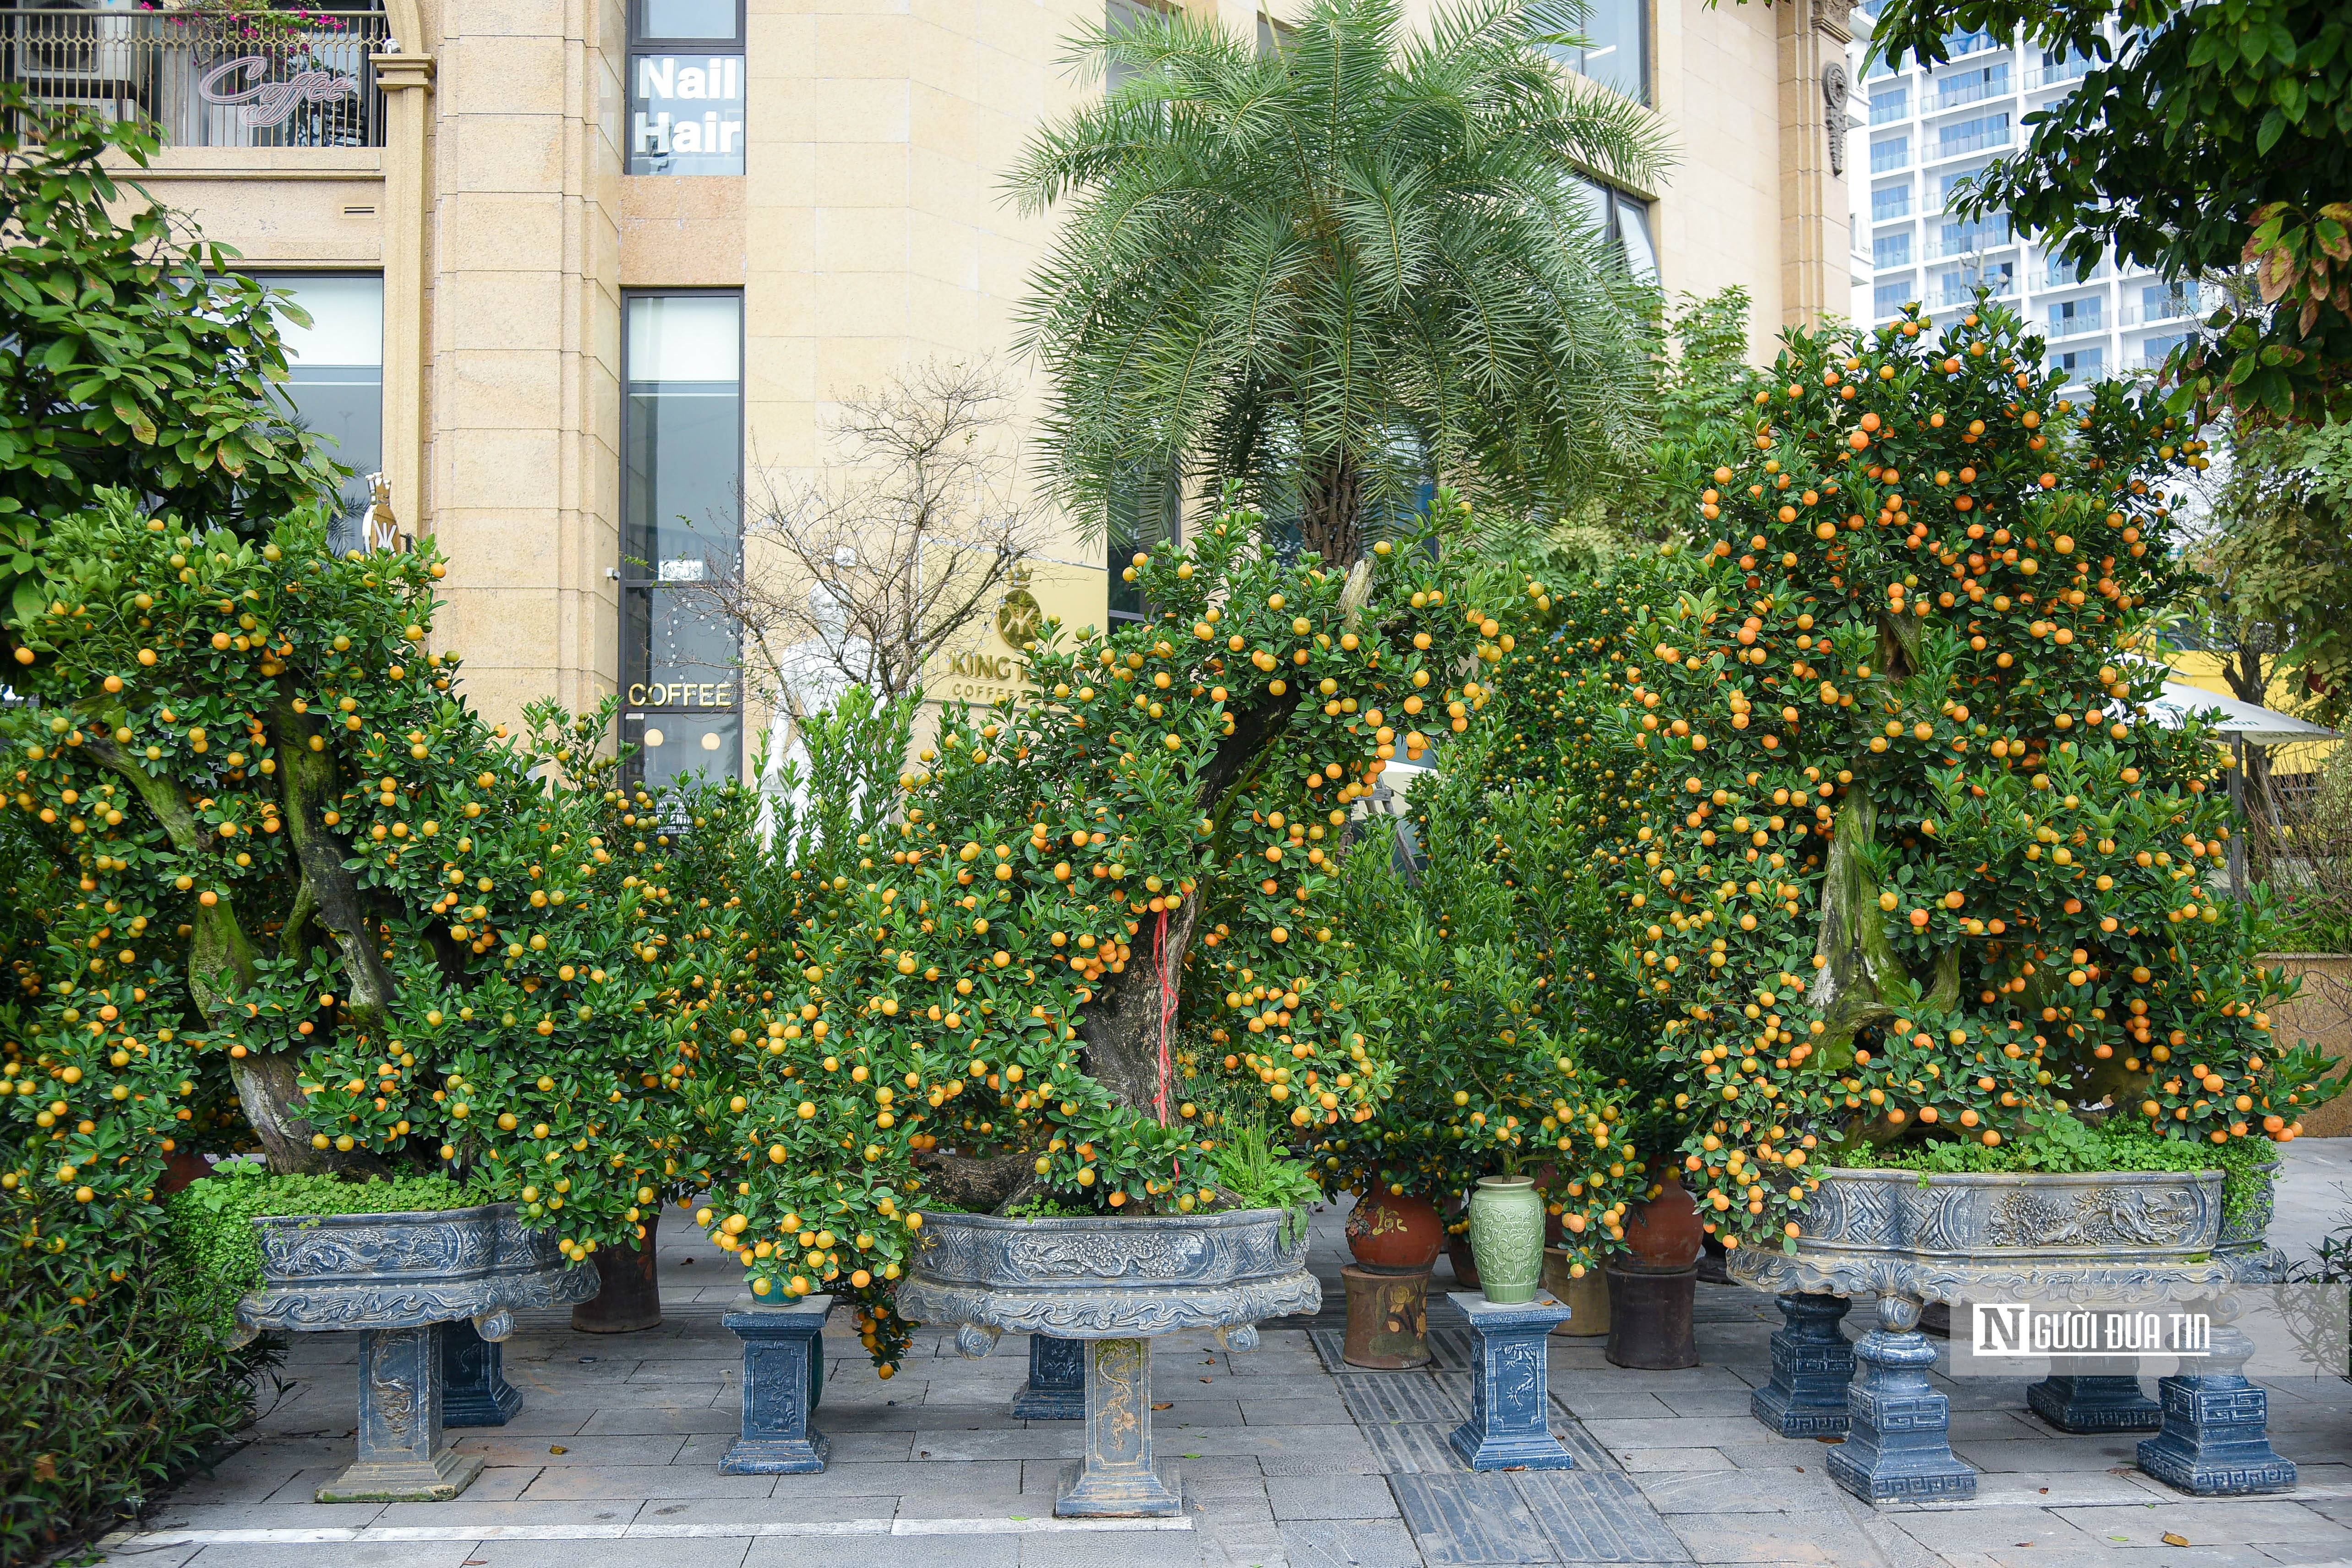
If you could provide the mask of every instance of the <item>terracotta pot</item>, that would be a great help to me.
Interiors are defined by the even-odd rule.
[[[1670,1176],[1662,1184],[1658,1195],[1632,1205],[1623,1226],[1628,1264],[1636,1268],[1657,1272],[1677,1271],[1693,1266],[1702,1252],[1705,1232],[1692,1199],[1676,1178]]]
[[[211,1175],[211,1165],[204,1156],[182,1146],[166,1156],[166,1171],[155,1186],[155,1195],[160,1199],[184,1189],[197,1180]]]
[[[1360,1199],[1348,1215],[1344,1228],[1349,1247],[1358,1265],[1375,1272],[1424,1272],[1430,1268],[1445,1243],[1445,1225],[1436,1207],[1426,1199],[1412,1194],[1394,1195],[1381,1188]]]
[[[1597,1267],[1587,1268],[1581,1276],[1570,1277],[1569,1254],[1565,1248],[1548,1247],[1544,1258],[1543,1288],[1570,1309],[1572,1316],[1551,1331],[1555,1336],[1588,1338],[1608,1335],[1611,1325],[1609,1294],[1604,1271]]]
[[[1448,1232],[1444,1248],[1453,1268],[1457,1284],[1464,1289],[1481,1289],[1481,1281],[1467,1233]]]
[[[573,1307],[570,1323],[574,1331],[593,1333],[624,1333],[658,1327],[662,1321],[656,1263],[656,1228],[660,1211],[657,1205],[645,1212],[646,1240],[629,1247],[603,1247],[590,1256],[602,1285],[598,1295]]]

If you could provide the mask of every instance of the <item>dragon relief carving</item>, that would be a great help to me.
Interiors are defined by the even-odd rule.
[[[2045,1248],[2069,1247],[2178,1247],[2196,1235],[2202,1207],[2192,1194],[2175,1188],[2096,1188],[2070,1195],[2024,1188],[2005,1193],[1988,1217],[1984,1239],[1991,1246]]]

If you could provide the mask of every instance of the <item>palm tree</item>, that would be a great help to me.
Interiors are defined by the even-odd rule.
[[[1069,64],[1110,78],[1104,98],[1037,132],[1008,182],[1024,212],[1067,211],[1022,310],[1023,343],[1055,377],[1043,440],[1049,477],[1077,515],[1102,520],[1125,494],[1177,470],[1206,492],[1234,479],[1272,515],[1296,517],[1303,544],[1331,563],[1354,561],[1366,526],[1408,507],[1432,480],[1514,510],[1557,517],[1637,461],[1651,402],[1654,298],[1593,225],[1580,174],[1648,187],[1665,163],[1662,133],[1648,110],[1563,69],[1549,50],[1570,43],[1580,0],[1464,0],[1441,13],[1425,37],[1407,32],[1399,0],[1315,0],[1278,49],[1267,52],[1213,26],[1179,17],[1077,36]]]

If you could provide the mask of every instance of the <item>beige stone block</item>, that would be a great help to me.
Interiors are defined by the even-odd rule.
[[[467,0],[451,16],[467,38],[563,37],[567,33],[569,6],[564,0]]]
[[[764,279],[814,270],[815,264],[815,208],[779,205],[751,208],[746,217],[747,276]],[[829,209],[837,213],[858,209]],[[887,213],[892,209],[869,209]]]
[[[446,449],[444,463],[452,491],[444,500],[443,517],[455,508],[504,507],[520,509],[544,506],[549,499],[548,480],[561,461],[562,438],[558,428],[509,427],[505,429],[443,430],[437,437]]]
[[[834,143],[817,148],[811,189],[814,205],[824,206],[898,205],[908,202],[911,149],[904,143]]]
[[[733,177],[646,177],[630,178],[624,183],[619,244],[619,278],[625,287],[738,287],[744,282],[746,258],[745,181]]]
[[[885,336],[907,331],[908,279],[902,273],[844,273],[819,275],[812,280],[813,321],[822,324],[827,337]]]
[[[440,126],[438,176],[444,190],[462,192],[546,192],[562,190],[572,122],[554,115],[484,113],[452,116]]]
[[[565,201],[553,194],[455,192],[441,198],[439,219],[444,267],[451,271],[542,273],[562,269],[566,263]]]
[[[435,90],[442,115],[521,113],[563,114],[572,104],[573,57],[571,43],[562,37],[485,37],[448,39],[438,53]]]
[[[438,280],[435,300],[436,348],[559,349],[566,345],[563,325],[564,279],[552,270],[536,273],[445,272]]]
[[[383,258],[383,186],[379,178],[284,182],[265,178],[207,176],[146,181],[154,198],[194,220],[208,237],[235,247],[252,268],[277,266],[373,267]]]
[[[911,263],[910,246],[917,216],[903,208],[883,207],[819,208],[809,214],[808,226],[814,268],[823,271],[894,271],[906,269]]]
[[[553,351],[488,350],[470,349],[453,352],[444,357],[442,393],[436,421],[444,431],[502,430],[522,421],[545,424],[560,415],[562,405],[562,379],[567,368],[564,355]]]
[[[807,140],[824,142],[903,142],[908,141],[912,88],[905,79],[887,78],[814,79],[807,83],[796,110],[800,131]]]
[[[927,72],[915,68],[936,47],[937,29],[907,15],[828,10],[809,16],[808,52],[801,57],[807,75],[818,78],[871,78],[883,64],[912,79],[931,79]]]

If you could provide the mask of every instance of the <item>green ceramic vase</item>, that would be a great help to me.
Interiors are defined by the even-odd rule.
[[[1469,1237],[1486,1300],[1501,1305],[1531,1302],[1538,1293],[1545,1237],[1543,1202],[1530,1177],[1491,1176],[1480,1178],[1469,1203]]]

